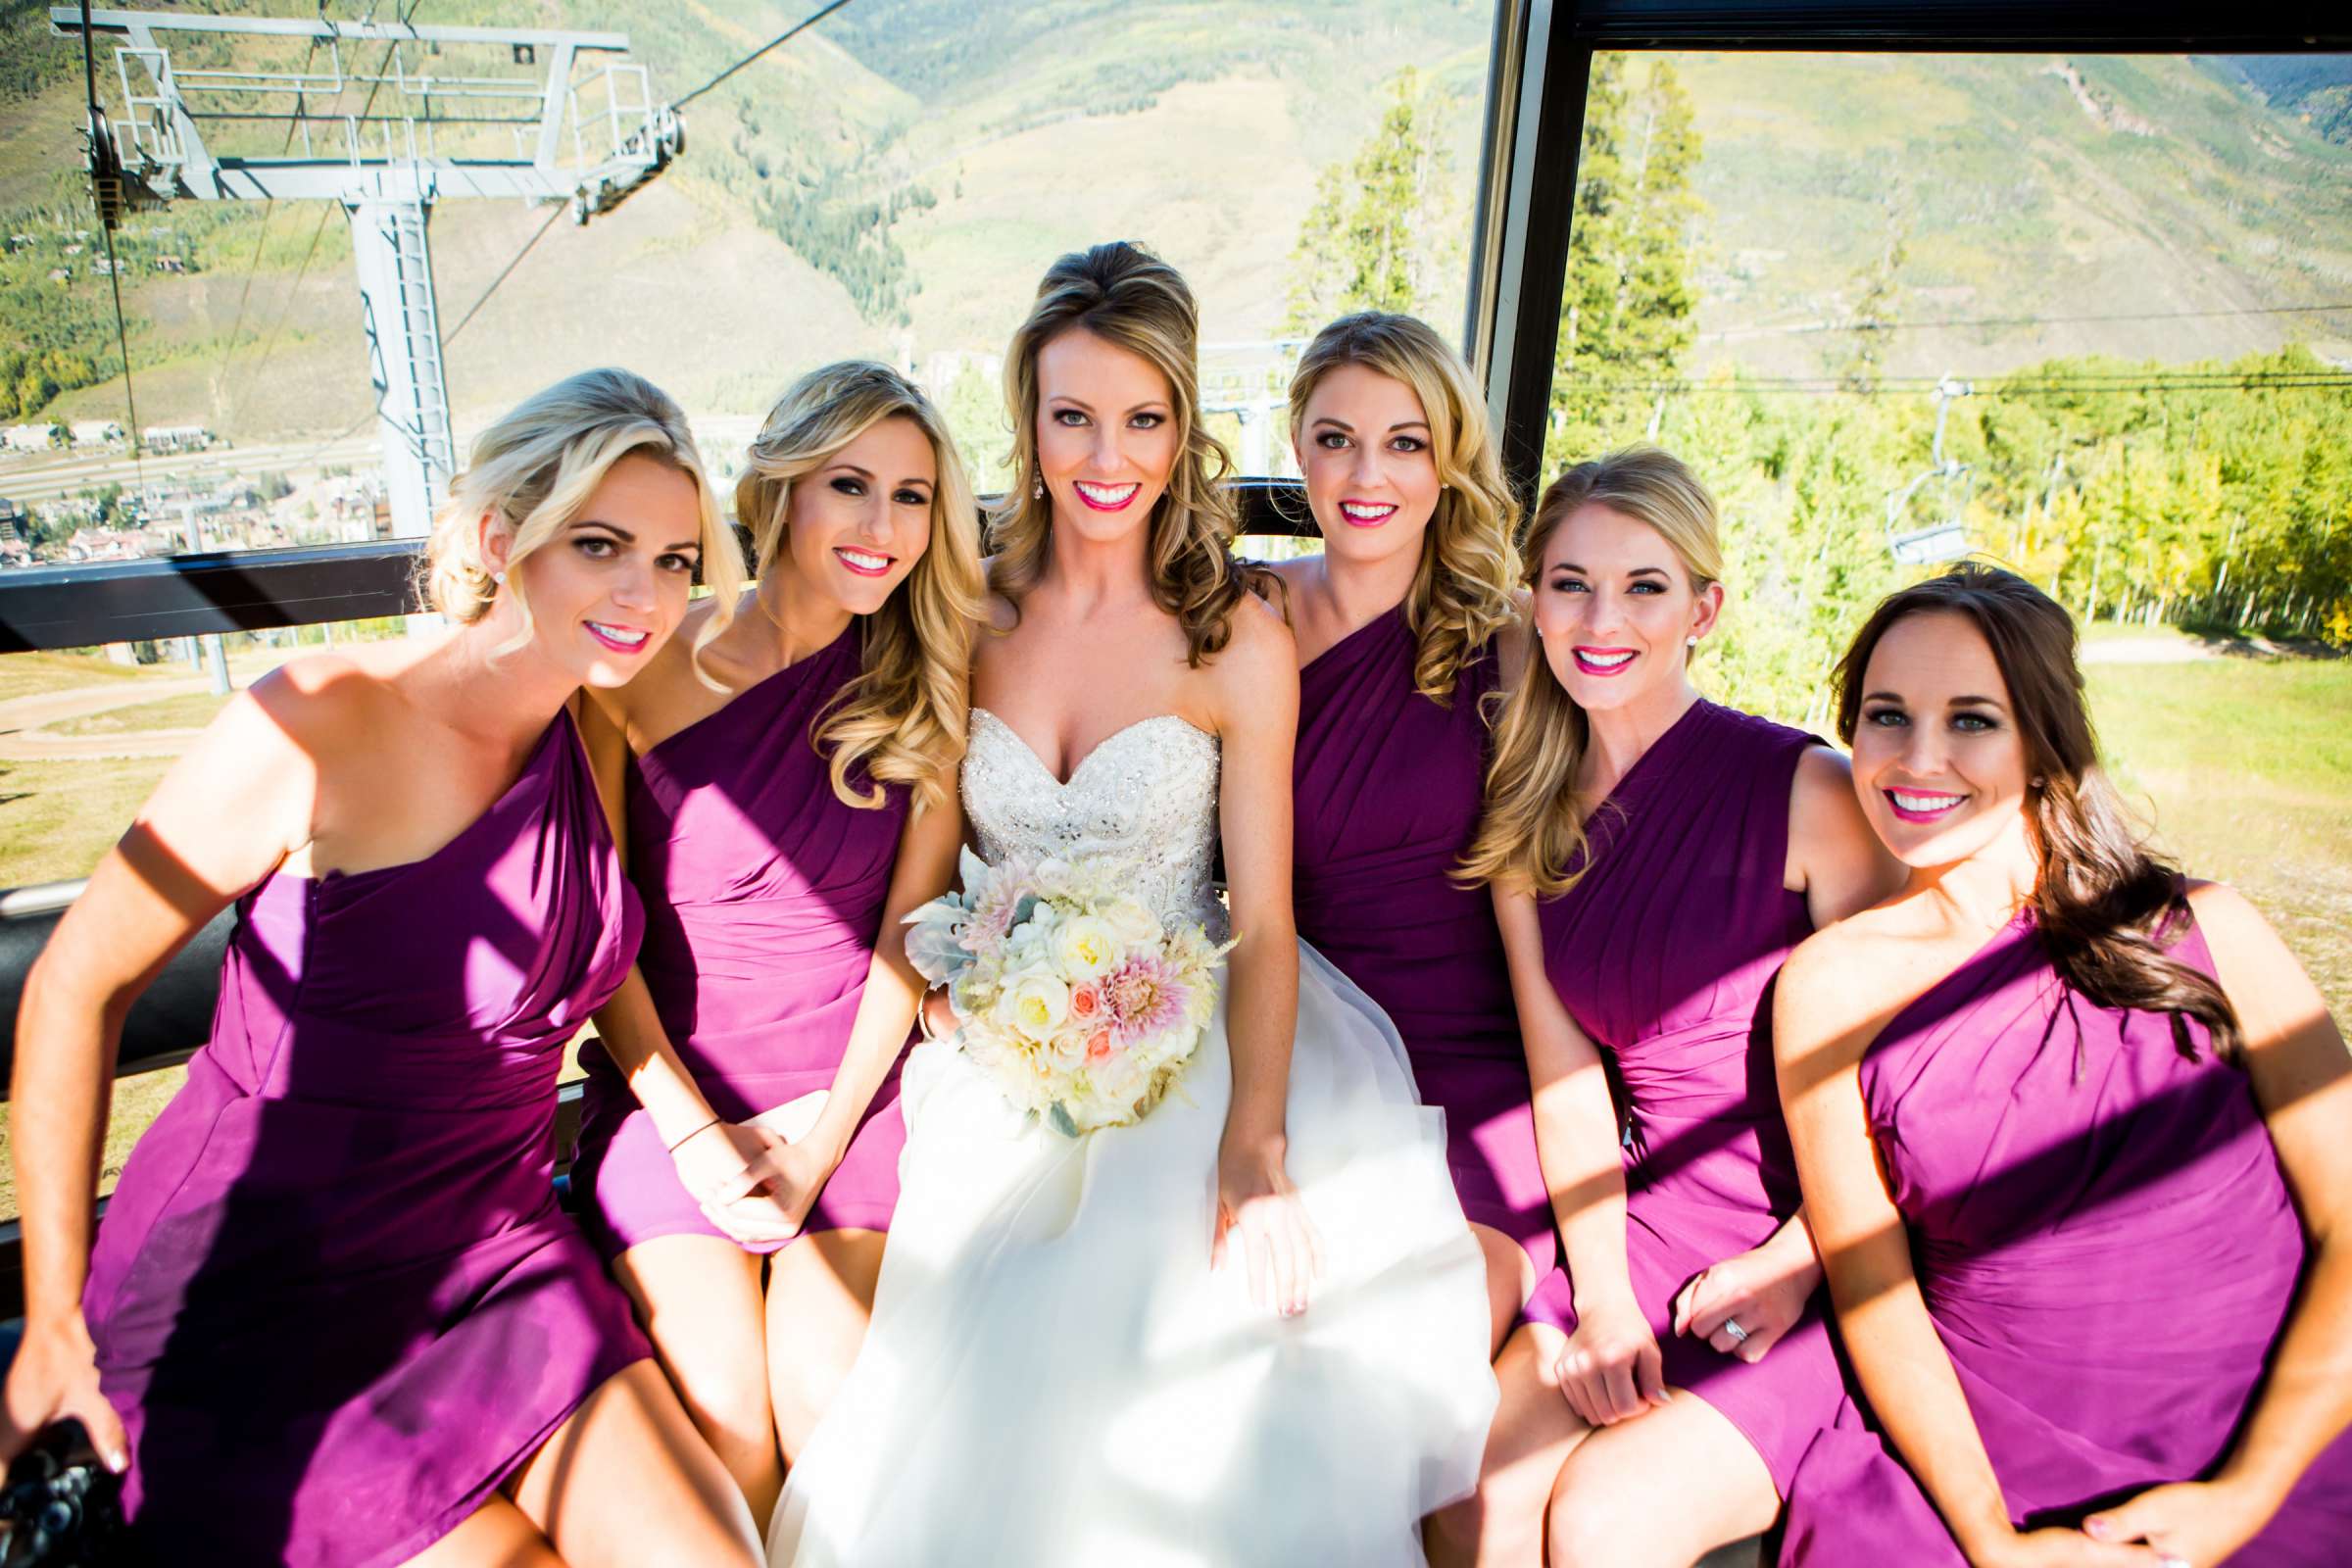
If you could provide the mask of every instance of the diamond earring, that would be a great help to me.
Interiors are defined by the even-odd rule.
[[[503,567],[490,573],[494,584],[504,585],[507,579],[507,572]]]
[[[1032,499],[1040,500],[1044,499],[1046,492],[1041,476],[1033,478]]]

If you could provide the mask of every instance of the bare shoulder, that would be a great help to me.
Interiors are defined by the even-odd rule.
[[[1215,722],[1209,726],[1224,735],[1251,729],[1262,723],[1288,730],[1296,721],[1298,683],[1295,638],[1275,609],[1253,596],[1245,596],[1232,614],[1230,640],[1193,679],[1204,680],[1213,704]]]
[[[1279,663],[1295,671],[1296,638],[1277,607],[1254,595],[1245,595],[1237,605],[1231,620],[1232,634],[1225,650],[1216,658],[1235,666]]]
[[[415,662],[416,650],[408,643],[387,643],[297,658],[258,679],[224,709],[219,721],[238,729],[258,723],[303,751],[329,749],[372,731],[396,711],[400,702],[393,679]]]
[[[1780,971],[1775,991],[1777,1020],[1797,1020],[1798,1032],[1816,1041],[1841,1034],[1862,1021],[1888,1013],[1909,1002],[1925,986],[1919,976],[1930,961],[1925,935],[1915,914],[1900,900],[1869,908],[1813,933],[1791,953]]]
[[[2227,935],[2241,935],[2254,930],[2269,931],[2269,923],[2252,903],[2236,890],[2226,883],[2190,879],[2186,891],[2187,903],[2200,927],[2210,935],[2218,930]]]
[[[1853,791],[1851,762],[1843,754],[1827,745],[1809,745],[1800,753],[1793,786],[1801,803],[1811,806],[1833,806],[1851,800]]]

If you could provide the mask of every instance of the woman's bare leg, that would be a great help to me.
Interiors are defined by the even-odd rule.
[[[1569,1455],[1553,1486],[1546,1528],[1550,1568],[1688,1568],[1709,1551],[1761,1533],[1771,1527],[1782,1506],[1769,1471],[1759,1453],[1732,1422],[1695,1395],[1674,1388],[1668,1404],[1593,1433]]]
[[[1551,1371],[1565,1346],[1565,1337],[1549,1325],[1529,1323],[1512,1332],[1494,1365],[1501,1397],[1489,1438],[1478,1494],[1432,1516],[1425,1533],[1428,1554],[1435,1568],[1544,1568],[1545,1518],[1554,1484],[1572,1451],[1592,1433],[1564,1399]]]
[[[545,1536],[566,1568],[638,1568],[657,1563],[690,1563],[702,1568],[765,1568],[760,1538],[738,1486],[695,1428],[656,1361],[642,1359],[612,1378],[595,1391],[508,1484],[507,1492],[521,1514]]]
[[[854,1362],[867,1331],[886,1237],[868,1229],[812,1232],[773,1257],[766,1295],[767,1394],[785,1459],[798,1455]]]
[[[760,1277],[762,1258],[722,1238],[691,1234],[659,1238],[629,1250],[614,1261],[613,1274],[628,1294],[688,1416],[735,1481],[762,1531],[783,1486],[783,1468],[771,1412]]]

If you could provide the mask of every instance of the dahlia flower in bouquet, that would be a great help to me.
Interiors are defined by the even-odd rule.
[[[961,890],[933,901],[906,916],[908,958],[931,985],[946,985],[958,1022],[958,1047],[996,1082],[1010,1102],[1068,1135],[1138,1121],[1152,1108],[1188,1063],[1215,1005],[1217,961],[1232,944],[1212,944],[1198,921],[1168,930],[1152,909],[1120,889],[1121,869],[1114,861],[1012,858],[993,867],[967,849],[961,855]]]

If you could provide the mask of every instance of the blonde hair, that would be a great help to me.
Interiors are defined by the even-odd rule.
[[[1532,615],[1525,672],[1503,706],[1486,782],[1486,803],[1479,832],[1454,876],[1470,885],[1494,881],[1552,898],[1570,891],[1586,870],[1588,807],[1574,788],[1589,738],[1588,716],[1566,692],[1535,639]],[[1525,580],[1532,590],[1540,577],[1549,539],[1566,520],[1588,505],[1600,505],[1648,525],[1673,549],[1696,594],[1723,580],[1716,502],[1684,462],[1655,447],[1636,446],[1573,467],[1553,482],[1540,501],[1525,543]]]
[[[891,368],[871,362],[845,361],[819,368],[796,380],[770,412],[750,452],[735,493],[736,516],[753,534],[758,570],[762,577],[784,563],[793,486],[877,423],[892,416],[910,419],[929,441],[935,464],[929,545],[901,585],[860,627],[861,672],[821,711],[810,732],[812,743],[826,756],[835,794],[848,805],[877,809],[886,803],[885,784],[903,784],[915,792],[915,810],[946,803],[953,769],[963,751],[968,721],[967,684],[971,638],[985,609],[976,503],[948,424],[918,388]],[[852,779],[860,764],[869,783],[861,791]]]
[[[634,453],[659,460],[694,481],[699,505],[700,580],[717,601],[695,638],[692,662],[701,676],[701,653],[729,620],[744,578],[740,548],[721,514],[684,414],[666,394],[630,370],[608,368],[579,372],[527,398],[474,440],[466,467],[451,478],[449,503],[438,515],[420,565],[418,588],[423,603],[461,625],[480,621],[502,592],[513,600],[522,619],[520,632],[493,652],[497,658],[526,646],[535,631],[532,613],[514,566],[562,533],[619,460]],[[512,531],[504,583],[494,578],[482,553],[480,523],[486,515],[504,520]]]
[[[1005,358],[1005,393],[1013,423],[1012,486],[990,517],[990,586],[1015,608],[1043,576],[1051,546],[1052,502],[1040,495],[1036,425],[1040,405],[1037,359],[1044,346],[1069,329],[1083,329],[1152,364],[1168,384],[1180,449],[1167,485],[1149,523],[1148,581],[1154,602],[1178,619],[1187,637],[1189,662],[1197,667],[1225,646],[1244,588],[1229,552],[1239,519],[1221,482],[1233,467],[1230,454],[1201,423],[1198,378],[1198,312],[1190,290],[1176,270],[1137,245],[1121,240],[1063,255],[1043,275],[1031,313],[1014,333]]]
[[[1521,509],[1504,479],[1483,398],[1458,354],[1425,323],[1408,316],[1367,310],[1342,318],[1323,328],[1307,346],[1289,386],[1289,410],[1293,443],[1299,441],[1309,400],[1325,376],[1343,367],[1359,366],[1398,381],[1415,394],[1430,428],[1431,450],[1442,490],[1426,529],[1420,564],[1405,601],[1406,622],[1418,641],[1413,674],[1418,691],[1444,706],[1450,704],[1462,668],[1495,634],[1516,619],[1511,593],[1521,573],[1514,538]]]

